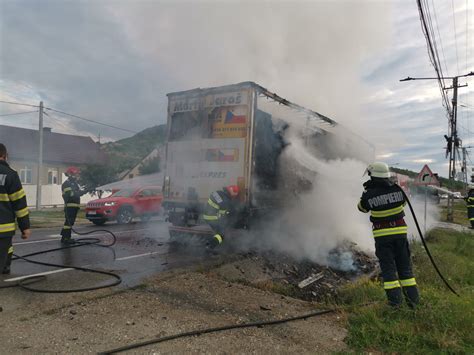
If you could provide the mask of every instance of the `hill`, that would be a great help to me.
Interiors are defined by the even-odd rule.
[[[101,147],[109,157],[110,165],[118,172],[124,171],[132,168],[137,164],[155,148],[165,142],[166,134],[166,123],[148,128],[138,133],[131,137],[125,138],[114,142],[104,143]]]

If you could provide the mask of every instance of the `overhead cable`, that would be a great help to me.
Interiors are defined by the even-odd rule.
[[[129,132],[132,133],[137,133],[139,132],[135,131],[104,123],[90,119],[76,115],[72,114],[62,111],[47,107],[44,108],[48,110],[61,114],[83,120],[89,122],[108,127],[123,131]]]
[[[17,102],[13,102],[9,101],[0,100],[0,103],[2,103],[16,105],[27,106],[32,107],[39,108],[39,105],[34,105]]]
[[[36,113],[40,111],[36,110],[34,111],[26,111],[13,113],[5,114],[0,114],[0,117],[10,116],[17,115],[33,113]]]

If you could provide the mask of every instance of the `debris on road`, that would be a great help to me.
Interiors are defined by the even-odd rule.
[[[323,272],[321,272],[317,274],[313,274],[309,277],[305,279],[298,284],[298,287],[301,289],[315,282],[324,277]]]

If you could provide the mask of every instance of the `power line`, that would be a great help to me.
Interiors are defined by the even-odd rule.
[[[89,122],[108,127],[132,133],[139,133],[136,131],[131,130],[124,128],[123,128],[116,126],[107,124],[90,119],[79,116],[62,111],[51,108],[45,107],[45,109],[68,116],[83,120]]]
[[[454,6],[454,0],[451,0],[453,17],[454,36],[456,53],[457,70],[458,70],[457,74],[461,73],[460,72],[459,66],[458,51],[457,39],[456,22]]]
[[[446,73],[448,73],[447,62],[445,56],[443,44],[439,29],[439,23],[438,21],[436,8],[434,2],[434,0],[432,0],[432,4],[435,20],[436,30],[437,28],[438,37],[440,41],[441,49],[442,54]]]
[[[435,45],[434,40],[432,34],[432,25],[428,24],[428,19],[425,13],[429,13],[429,7],[426,1],[423,5],[423,0],[417,0],[417,3],[420,16],[420,21],[422,25],[422,31],[425,37],[427,44],[429,58],[435,70],[441,94],[443,102],[443,106],[446,108],[448,115],[448,120],[451,115],[451,105],[447,94],[444,90],[445,85],[439,58]]]
[[[32,107],[39,108],[39,105],[34,105],[28,104],[17,102],[6,101],[0,100],[0,103],[3,103],[15,105],[27,106]]]
[[[0,114],[0,117],[10,116],[17,115],[33,113],[40,112],[37,110],[35,111],[26,111],[14,113],[6,114]]]

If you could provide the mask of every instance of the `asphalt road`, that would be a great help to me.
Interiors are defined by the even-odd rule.
[[[52,252],[31,257],[31,259],[50,263],[79,266],[115,272],[122,277],[122,286],[128,287],[138,285],[143,278],[162,271],[193,264],[203,260],[208,257],[202,245],[196,245],[178,248],[169,242],[168,223],[158,220],[145,223],[138,222],[126,225],[119,225],[112,223],[99,227],[92,225],[83,225],[77,226],[77,231],[84,232],[102,229],[108,229],[116,235],[117,241],[115,245],[107,248],[91,245],[77,247]],[[77,288],[85,285],[90,286],[104,282],[104,277],[65,268],[58,268],[34,264],[21,260],[15,260],[12,265],[12,275],[3,275],[0,279],[6,282],[13,282],[25,277],[45,273],[49,282],[60,284],[60,288]],[[59,232],[60,228],[33,229],[32,237],[24,242],[18,235],[14,238],[14,253],[20,255],[61,247]],[[99,238],[108,244],[112,239],[109,234],[101,232],[89,236]],[[74,239],[82,237],[75,235]]]

